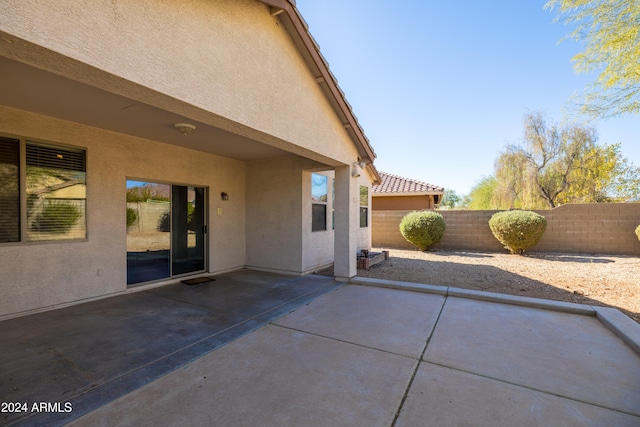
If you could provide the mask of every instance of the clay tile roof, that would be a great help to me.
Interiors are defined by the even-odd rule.
[[[382,180],[381,184],[372,186],[373,195],[382,195],[405,194],[413,193],[417,195],[422,194],[444,194],[444,188],[423,182],[394,175],[379,171],[379,173]]]

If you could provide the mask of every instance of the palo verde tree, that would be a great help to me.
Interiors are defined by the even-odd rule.
[[[586,203],[600,203],[613,202],[617,200],[627,200],[637,198],[640,193],[640,170],[622,156],[620,143],[611,145],[597,146],[590,149],[585,155],[577,168],[572,172],[569,190],[558,196],[558,200],[560,204],[581,202]]]
[[[587,87],[583,111],[594,117],[606,117],[615,116],[625,113],[640,113],[640,0],[550,0],[544,7],[550,10],[557,9],[559,12],[557,20],[562,20],[567,24],[575,25],[575,29],[567,36],[585,45],[584,51],[573,57],[574,69],[579,73],[598,73],[594,82]]]
[[[500,155],[495,164],[495,174],[497,185],[491,202],[500,209],[511,208],[535,209],[540,208],[553,208],[559,204],[574,202],[590,203],[607,202],[618,196],[629,197],[637,196],[640,191],[637,185],[640,172],[621,155],[619,145],[597,146],[597,135],[594,128],[578,124],[559,125],[547,122],[540,112],[525,115],[523,143],[519,145],[509,145]]]

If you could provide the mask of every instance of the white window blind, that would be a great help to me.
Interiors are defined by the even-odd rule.
[[[86,239],[86,158],[85,151],[27,142],[26,147],[26,184],[27,206],[27,241],[71,239]]]

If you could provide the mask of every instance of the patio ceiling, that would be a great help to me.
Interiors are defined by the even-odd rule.
[[[0,56],[0,67],[2,74],[0,81],[0,104],[19,109],[138,137],[245,161],[286,156],[288,152],[204,123],[192,120],[178,114],[63,77]],[[181,135],[174,127],[174,123],[189,122],[197,126],[196,132],[187,136]]]

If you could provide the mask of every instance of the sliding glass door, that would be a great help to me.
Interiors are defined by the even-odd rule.
[[[206,189],[202,187],[175,185],[128,180],[127,185],[127,281],[128,285],[158,280],[205,270],[206,224]]]
[[[172,185],[171,251],[172,275],[178,275],[205,270],[204,259],[205,224],[204,219],[204,188],[198,187],[188,187]]]

